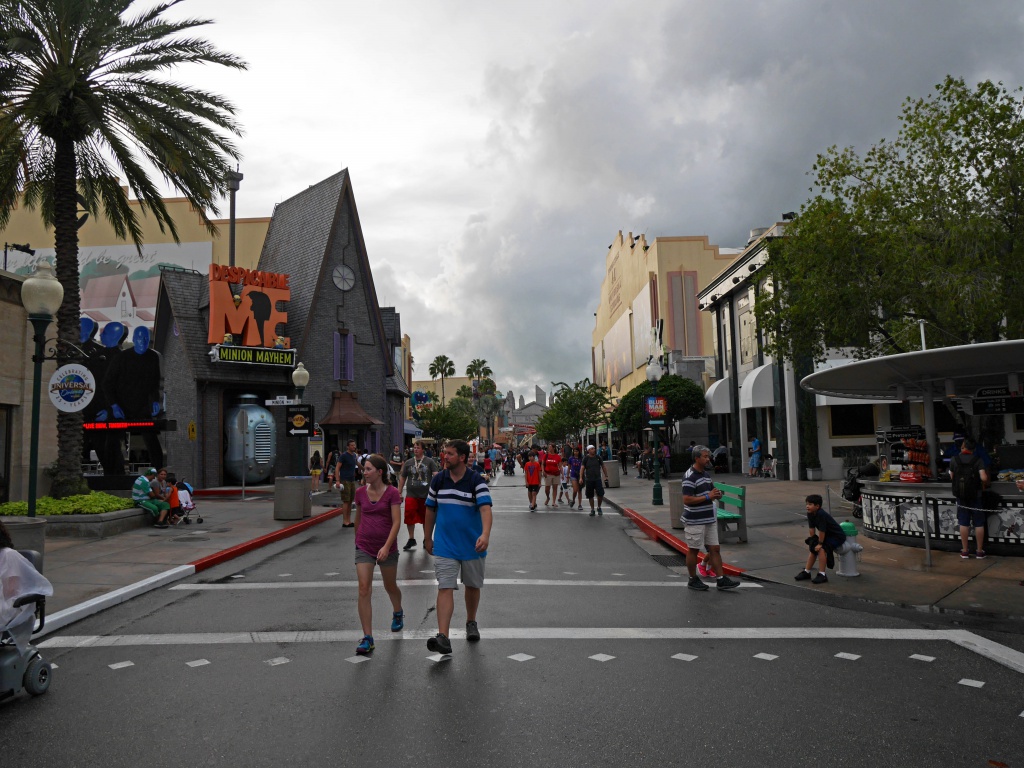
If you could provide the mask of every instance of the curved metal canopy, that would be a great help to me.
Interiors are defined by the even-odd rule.
[[[1012,375],[1019,383],[1024,367],[1024,340],[1012,340],[924,350],[858,361],[813,373],[802,379],[801,387],[816,394],[848,398],[861,398],[896,401],[900,399],[898,387],[903,389],[904,399],[920,400],[926,397],[954,394],[959,397],[973,397],[979,389],[990,387],[1008,387]],[[953,393],[947,392],[946,381],[952,381]]]

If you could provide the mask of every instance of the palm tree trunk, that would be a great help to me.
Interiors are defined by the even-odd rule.
[[[443,375],[441,376],[442,386],[442,405],[444,408],[445,404],[445,391],[444,386],[445,376]]]
[[[79,337],[80,300],[77,215],[77,164],[73,142],[69,139],[56,140],[54,160],[54,222],[56,262],[56,275],[64,289],[63,302],[57,314],[57,335],[59,340],[77,344]],[[54,497],[62,497],[83,491],[85,487],[81,471],[81,462],[83,446],[82,414],[57,412],[58,449],[57,470],[52,482],[51,493]],[[80,355],[74,346],[57,344],[58,365],[80,361]]]

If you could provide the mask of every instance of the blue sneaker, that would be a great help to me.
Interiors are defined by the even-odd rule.
[[[391,632],[397,632],[402,631],[404,627],[404,611],[393,612],[393,619],[391,625]]]
[[[357,646],[356,651],[356,655],[369,655],[375,649],[373,637],[367,634],[360,642]]]

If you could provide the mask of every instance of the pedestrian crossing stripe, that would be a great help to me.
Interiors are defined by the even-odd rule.
[[[600,580],[576,580],[500,578],[485,579],[485,586],[530,586],[553,587],[601,587],[668,588],[681,589],[687,586],[686,582],[672,581]],[[352,589],[358,586],[358,581],[317,581],[313,582],[243,582],[221,583],[192,583],[178,584],[167,588],[172,591],[241,591],[287,589],[334,589],[343,588]],[[398,579],[397,584],[401,587],[437,587],[437,579]],[[761,584],[744,580],[739,584],[741,588],[756,589],[763,588]],[[381,584],[381,579],[375,579],[374,583]]]
[[[779,628],[641,628],[637,627],[615,628],[541,627],[537,628],[487,627],[484,634],[487,640],[733,640],[827,640],[946,641],[987,658],[1024,675],[1024,654],[966,630],[952,630],[809,627]],[[289,644],[355,642],[363,638],[358,630],[320,630],[316,631],[294,631],[115,635],[53,636],[38,643],[39,648],[82,648],[177,645]],[[432,630],[407,630],[398,634],[382,638],[383,642],[406,641],[424,641],[433,636]],[[464,639],[465,631],[452,629],[451,639]]]

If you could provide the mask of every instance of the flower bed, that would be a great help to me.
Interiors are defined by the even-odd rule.
[[[42,516],[76,515],[81,514],[90,515],[129,509],[135,506],[133,500],[100,492],[94,492],[89,494],[71,496],[61,499],[55,499],[51,497],[42,497],[36,500],[36,514]],[[29,506],[25,500],[0,504],[0,516],[27,516]]]

